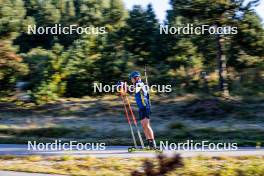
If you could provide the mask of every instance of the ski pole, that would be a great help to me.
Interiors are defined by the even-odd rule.
[[[145,66],[144,70],[145,76],[146,85],[148,85],[147,70],[146,65]]]
[[[125,94],[126,101],[127,101],[130,112],[131,115],[133,120],[136,127],[136,128],[139,138],[142,148],[144,148],[144,145],[141,134],[138,127],[137,122],[132,109],[128,98]]]
[[[145,64],[145,71],[144,69],[145,76],[145,80],[148,90],[148,94],[150,94],[150,93],[148,81],[147,72],[147,68]],[[150,95],[149,96],[149,104],[151,107]]]
[[[132,137],[133,139],[134,145],[137,149],[137,144],[135,138],[134,132],[132,128],[130,119],[128,113],[124,98],[121,94],[122,101],[124,106],[125,112],[126,117],[129,125],[130,127]]]

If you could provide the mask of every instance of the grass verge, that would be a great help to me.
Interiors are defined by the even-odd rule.
[[[132,172],[137,171],[142,172],[146,167],[145,163],[147,159],[141,158],[107,158],[77,157],[69,156],[53,157],[31,156],[22,157],[6,156],[0,156],[0,170],[7,170],[29,172],[72,175],[87,176],[85,175],[93,176],[97,175],[101,176],[106,175],[115,175],[126,176],[131,175]],[[236,176],[246,175],[263,176],[264,170],[264,157],[211,157],[213,158],[205,157],[197,157],[193,158],[183,158],[183,166],[170,171],[165,175],[172,176],[182,175],[189,176],[209,176],[207,175],[227,176],[231,175]],[[153,166],[152,170],[156,170],[160,167],[159,159],[154,159],[148,160]],[[166,158],[162,161],[165,165],[169,158]]]

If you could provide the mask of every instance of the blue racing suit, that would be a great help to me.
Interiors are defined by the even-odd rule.
[[[136,90],[135,94],[135,98],[139,111],[139,116],[140,120],[143,120],[145,118],[150,118],[151,109],[150,108],[150,104],[148,88],[141,80],[138,80],[135,85]]]

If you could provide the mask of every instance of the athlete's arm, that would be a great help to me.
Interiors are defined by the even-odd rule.
[[[146,106],[146,110],[150,112],[150,107],[149,92],[148,88],[145,84],[142,88],[143,95],[144,99],[144,103]]]
[[[144,109],[145,105],[143,98],[142,91],[141,91],[144,84],[142,83],[144,82],[139,81],[141,82],[137,82],[135,86],[135,99],[139,109],[141,110]]]

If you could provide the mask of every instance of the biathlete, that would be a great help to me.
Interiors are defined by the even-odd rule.
[[[129,78],[135,87],[135,97],[136,103],[138,107],[139,113],[139,119],[141,123],[145,136],[147,140],[148,147],[154,149],[152,148],[156,148],[156,144],[154,138],[154,134],[150,124],[151,107],[150,103],[148,87],[145,85],[141,79],[141,76],[139,72],[137,71],[132,71],[134,72],[130,73]]]

